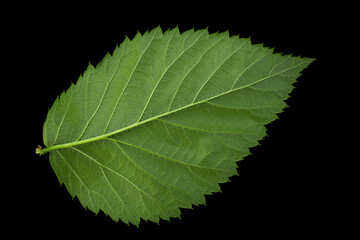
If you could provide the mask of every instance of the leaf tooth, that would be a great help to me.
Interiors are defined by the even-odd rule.
[[[133,41],[137,41],[141,38],[147,35],[148,31],[147,31],[143,34],[140,33],[140,31],[137,31],[136,35],[131,39],[128,40]]]
[[[219,30],[217,35],[220,37],[224,37],[228,39],[230,38],[230,34],[228,30],[221,32],[219,32]]]
[[[170,29],[172,28],[168,28],[164,31],[163,32],[164,36],[165,36],[171,32],[175,30],[176,30],[176,28]],[[160,25],[159,24],[159,26],[160,26]]]

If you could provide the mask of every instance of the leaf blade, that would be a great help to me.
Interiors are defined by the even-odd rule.
[[[255,146],[266,134],[265,124],[277,119],[277,114],[281,112],[299,74],[313,60],[303,58],[273,54],[273,50],[257,45],[251,45],[249,39],[229,38],[228,33],[208,34],[206,30],[190,31],[180,34],[177,28],[162,34],[160,27],[142,35],[138,34],[132,41],[126,39],[112,54],[108,54],[96,68],[90,66],[74,85],[57,99],[49,112],[44,125],[44,142],[47,147],[43,152],[51,151],[50,162],[61,183],[65,184],[72,196],[77,196],[83,205],[96,213],[101,210],[115,220],[138,225],[141,218],[157,222],[161,218],[180,217],[179,208],[191,208],[192,204],[205,204],[204,194],[220,191],[219,183],[227,182],[230,176],[237,174],[236,162],[249,155],[249,148]]]

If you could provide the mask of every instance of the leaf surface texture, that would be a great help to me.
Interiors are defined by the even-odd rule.
[[[91,64],[78,81],[57,99],[48,113],[44,126],[44,143],[50,153],[50,162],[60,182],[64,183],[71,195],[78,198],[83,206],[97,213],[101,210],[115,220],[138,225],[141,219],[159,222],[159,218],[180,217],[180,208],[186,208],[205,203],[204,195],[220,191],[219,184],[228,181],[229,177],[236,174],[237,162],[249,154],[249,148],[254,147],[266,134],[265,125],[276,119],[278,114],[287,106],[285,102],[293,88],[292,84],[312,59],[276,54],[272,50],[261,45],[251,45],[250,40],[236,36],[229,37],[228,32],[209,34],[207,30],[187,31],[181,34],[177,28],[164,32],[159,27],[142,35],[138,34],[131,40],[127,39],[111,54],[107,54],[95,69]]]

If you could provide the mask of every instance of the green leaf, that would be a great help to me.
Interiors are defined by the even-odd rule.
[[[204,195],[220,191],[219,183],[224,183],[232,176],[237,174],[237,162],[250,154],[249,148],[254,147],[266,134],[265,125],[276,119],[278,114],[285,108],[287,99],[300,72],[311,63],[312,59],[274,54],[273,50],[259,45],[251,45],[250,40],[236,36],[229,37],[227,32],[210,34],[205,30],[190,30],[180,34],[177,28],[162,33],[160,27],[142,35],[138,33],[131,41],[127,38],[111,55],[107,54],[95,69],[91,64],[78,81],[57,99],[48,113],[43,130],[45,148],[35,150],[41,154],[50,152],[50,162],[60,182],[64,184],[72,196],[77,197],[83,206],[97,213],[101,210],[115,220],[138,225],[141,219],[159,222],[159,218],[167,219],[180,216],[180,209],[206,203]]]

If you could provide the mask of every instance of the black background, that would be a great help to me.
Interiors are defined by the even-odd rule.
[[[101,212],[97,216],[92,212],[84,209],[76,198],[72,199],[65,187],[60,185],[48,161],[48,155],[41,156],[35,155],[35,149],[38,144],[42,144],[42,128],[47,112],[58,95],[68,88],[88,66],[89,62],[95,66],[107,52],[112,53],[115,47],[123,41],[125,37],[133,38],[138,31],[142,33],[159,25],[158,23],[133,23],[127,21],[103,27],[103,22],[86,20],[77,22],[49,21],[41,19],[21,23],[15,64],[24,64],[22,79],[22,96],[26,98],[21,107],[30,113],[21,118],[23,127],[19,128],[19,136],[25,129],[27,133],[20,143],[26,142],[26,146],[20,152],[24,154],[17,168],[17,177],[8,182],[15,183],[10,199],[16,206],[8,223],[16,225],[21,224],[23,230],[31,235],[45,234],[49,230],[53,235],[76,235],[80,236],[97,235],[104,237],[111,234],[138,236],[183,235],[198,234],[211,236],[219,233],[224,237],[249,235],[254,236],[306,236],[314,231],[320,233],[328,230],[324,224],[333,214],[328,202],[324,196],[329,187],[329,181],[325,180],[330,161],[321,154],[326,149],[322,144],[324,126],[321,118],[327,111],[321,107],[327,99],[319,96],[320,86],[324,85],[326,80],[323,74],[328,67],[328,58],[326,54],[325,38],[336,30],[336,26],[332,25],[321,19],[303,21],[294,21],[298,18],[289,14],[282,19],[263,19],[257,22],[241,19],[230,24],[222,23],[160,23],[163,30],[178,26],[181,32],[192,28],[199,29],[208,27],[209,33],[229,30],[230,34],[242,37],[251,37],[252,43],[263,43],[267,47],[275,48],[275,52],[279,52],[317,59],[308,68],[303,71],[287,103],[289,107],[279,115],[279,119],[267,126],[269,136],[262,140],[260,145],[250,150],[252,154],[238,164],[239,176],[232,177],[230,182],[221,185],[222,192],[207,196],[206,206],[194,206],[193,210],[183,209],[181,219],[173,219],[169,222],[161,220],[159,225],[151,222],[141,221],[139,228],[120,222],[116,223]],[[11,144],[16,147],[17,142]]]

